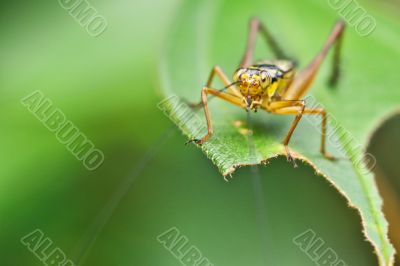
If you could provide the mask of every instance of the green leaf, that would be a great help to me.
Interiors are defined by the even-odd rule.
[[[320,134],[320,123],[317,117],[303,118],[289,145],[296,158],[309,164],[347,199],[349,205],[359,211],[366,236],[373,246],[381,266],[393,264],[394,250],[387,237],[388,226],[381,210],[382,202],[373,177],[363,161],[363,148],[368,139],[369,133],[380,118],[398,105],[400,91],[396,87],[396,60],[389,60],[400,56],[396,45],[400,39],[395,33],[400,28],[377,15],[378,28],[368,37],[361,37],[350,25],[346,31],[343,49],[343,75],[338,87],[332,90],[326,84],[330,68],[324,64],[307,99],[314,99],[314,103],[321,103],[330,112],[330,126],[327,150],[339,160],[333,161],[326,160],[319,152]],[[250,17],[258,15],[291,55],[297,55],[301,66],[307,64],[319,50],[339,16],[326,2],[309,1],[268,1],[254,0],[249,3],[242,1],[209,1],[188,1],[183,4],[174,22],[164,47],[160,68],[162,86],[166,99],[158,105],[179,127],[188,138],[200,138],[206,133],[206,125],[203,113],[190,109],[182,99],[199,102],[201,90],[213,65],[219,64],[227,74],[234,73],[244,49]],[[200,147],[213,162],[224,176],[232,174],[237,167],[267,163],[272,157],[286,156],[282,142],[293,118],[259,112],[248,118],[246,112],[214,98],[210,103],[210,110],[214,127],[214,136]],[[264,59],[272,56],[261,40],[257,43],[256,59]],[[215,88],[223,88],[222,84],[217,82]]]

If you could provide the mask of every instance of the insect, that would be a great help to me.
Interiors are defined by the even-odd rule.
[[[340,74],[340,54],[345,26],[344,21],[338,21],[334,26],[327,40],[320,51],[306,67],[297,73],[295,70],[296,64],[286,56],[268,30],[258,18],[253,18],[250,23],[250,30],[245,51],[240,64],[234,73],[232,83],[227,77],[219,66],[215,66],[212,70],[206,85],[201,91],[201,103],[191,105],[195,107],[203,107],[208,127],[208,133],[200,139],[193,139],[187,142],[193,142],[200,145],[209,140],[213,133],[213,127],[209,110],[207,96],[211,95],[226,101],[248,111],[256,111],[260,109],[274,114],[289,115],[294,115],[295,117],[283,141],[288,161],[295,163],[288,146],[293,133],[303,115],[319,115],[322,120],[322,127],[320,151],[327,159],[334,159],[326,150],[327,112],[322,108],[307,108],[302,98],[309,89],[322,63],[330,50],[334,45],[333,67],[329,83],[333,86],[337,84]],[[269,61],[253,63],[253,56],[256,38],[258,33],[262,35],[278,59]],[[212,82],[215,76],[219,77],[226,87],[221,90],[211,88]]]

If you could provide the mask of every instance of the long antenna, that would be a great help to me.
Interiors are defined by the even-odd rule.
[[[202,108],[203,104],[201,101],[198,103],[193,104],[191,103],[186,103],[192,108],[197,109],[196,112],[201,106]],[[240,83],[240,81],[235,81],[237,82],[234,82],[228,85],[223,88],[218,90],[219,92],[223,92],[229,88],[235,85]],[[214,95],[209,95],[208,98],[208,100],[210,100],[214,98],[216,96]]]

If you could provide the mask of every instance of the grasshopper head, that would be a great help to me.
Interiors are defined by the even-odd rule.
[[[264,96],[266,91],[267,91],[271,84],[272,78],[269,72],[265,70],[256,69],[248,68],[240,68],[235,71],[233,79],[237,82],[241,93],[246,98],[254,100],[260,100]]]

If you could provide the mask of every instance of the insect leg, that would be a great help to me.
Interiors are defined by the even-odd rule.
[[[286,136],[283,142],[286,152],[288,161],[293,162],[295,167],[297,167],[297,165],[291,155],[288,145],[290,141],[292,135],[300,120],[301,119],[305,109],[305,105],[303,101],[299,101],[294,106],[292,101],[292,106],[290,106],[290,103],[291,102],[287,103],[289,106],[276,109],[272,109],[268,110],[272,113],[277,114],[279,114],[296,115],[295,119],[294,119]],[[286,101],[282,101],[283,104]]]
[[[326,152],[326,142],[327,120],[327,114],[324,108],[319,108],[312,109],[304,107],[304,101],[280,101],[271,103],[270,107],[269,112],[277,114],[282,114],[297,115],[291,126],[283,142],[285,146],[286,151],[288,155],[288,159],[291,160],[290,152],[287,146],[296,127],[302,116],[303,115],[321,115],[322,121],[321,143],[320,150],[321,154],[328,159],[333,160],[334,158],[333,156]],[[271,109],[276,108],[278,109]]]
[[[224,85],[225,86],[229,88],[225,89],[231,94],[236,96],[238,97],[242,97],[241,93],[240,92],[235,85],[230,86],[232,83],[228,78],[221,68],[217,65],[212,69],[207,82],[206,87],[210,88],[215,77],[216,76],[220,78]],[[201,101],[198,103],[189,103],[189,105],[193,108],[199,108],[203,106],[203,102]]]
[[[252,64],[256,38],[258,32],[263,35],[267,43],[271,48],[276,57],[281,59],[288,58],[282,50],[278,44],[266,27],[262,23],[258,18],[253,18],[250,22],[250,29],[247,41],[246,49],[240,64],[240,67],[244,68],[249,66]]]
[[[238,97],[242,97],[241,93],[240,92],[235,85],[230,86],[232,83],[223,71],[217,64],[212,70],[209,76],[206,86],[210,88],[214,79],[215,75],[216,75],[220,78],[224,85],[224,86],[228,87],[227,90],[229,92],[232,94],[237,96]]]
[[[200,139],[193,139],[187,142],[188,143],[195,142],[195,143],[200,145],[207,141],[212,135],[213,133],[213,128],[210,114],[208,106],[207,97],[209,94],[224,100],[242,108],[246,108],[245,101],[244,103],[243,98],[240,98],[236,96],[219,90],[213,89],[204,86],[201,92],[201,99],[204,110],[207,123],[208,133]]]
[[[342,21],[338,21],[335,25],[328,39],[322,49],[307,67],[304,68],[295,78],[291,85],[287,90],[283,96],[284,98],[291,99],[299,99],[306,93],[314,79],[320,67],[331,47],[338,41],[340,43],[336,47],[334,62],[334,68],[331,80],[335,83],[337,81],[339,70],[339,53],[341,46],[340,44],[343,33],[346,24]]]
[[[341,55],[343,39],[343,31],[342,31],[337,38],[334,50],[333,61],[332,70],[330,78],[328,82],[329,85],[333,87],[336,86],[339,80],[341,73]]]
[[[287,107],[300,106],[304,106],[305,103],[304,100],[281,100],[277,101],[269,102],[264,102],[261,106],[261,108],[270,112],[273,112],[274,110],[283,108]]]
[[[326,142],[327,122],[327,114],[325,109],[321,108],[310,109],[306,108],[303,113],[304,114],[316,114],[321,116],[322,120],[321,136],[321,140],[320,151],[322,155],[328,159],[333,160],[334,158],[333,156],[326,152]]]

